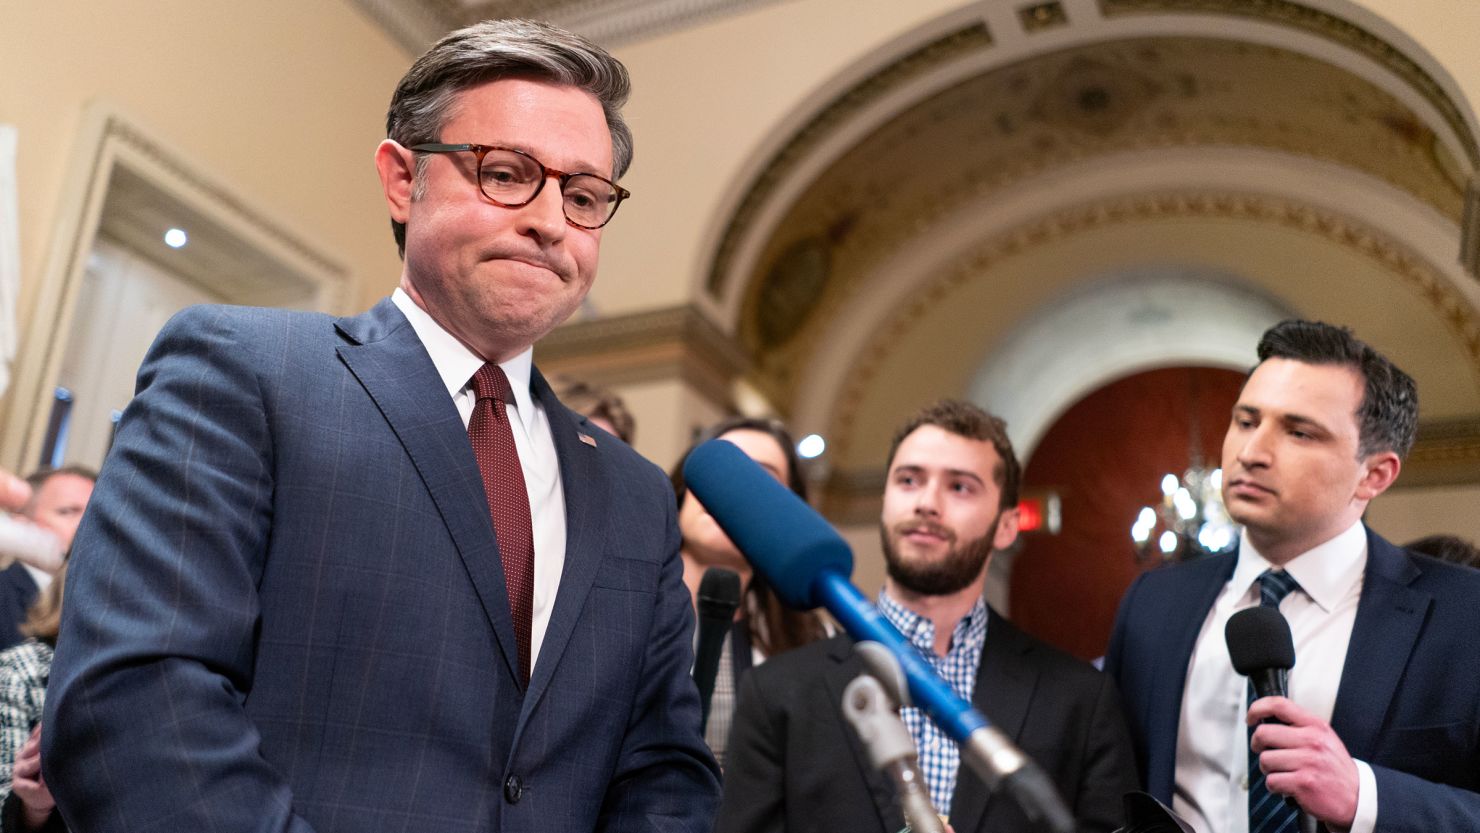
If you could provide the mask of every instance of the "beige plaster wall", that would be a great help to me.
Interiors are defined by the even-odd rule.
[[[346,266],[357,287],[347,295],[355,307],[392,289],[400,271],[372,161],[390,92],[410,59],[346,1],[263,0],[246,5],[180,0],[139,0],[123,3],[59,0],[43,3],[6,3],[0,28],[0,121],[19,127],[18,171],[22,284],[19,302],[22,348],[60,215],[78,207],[62,204],[85,107],[92,101],[106,101],[139,125],[154,140],[191,163],[241,199]]]
[[[1394,543],[1402,544],[1420,537],[1437,534],[1453,534],[1474,542],[1480,542],[1480,492],[1480,485],[1393,489],[1369,505],[1366,520],[1371,527]]]

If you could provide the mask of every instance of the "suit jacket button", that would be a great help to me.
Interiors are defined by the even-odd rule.
[[[522,781],[518,775],[511,775],[507,777],[504,786],[504,795],[507,801],[512,804],[518,803],[522,796],[523,787]]]

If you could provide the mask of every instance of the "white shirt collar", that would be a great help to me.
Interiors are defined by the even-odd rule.
[[[1317,605],[1329,613],[1363,576],[1367,553],[1367,534],[1362,522],[1358,520],[1340,534],[1294,558],[1285,565],[1286,570]],[[1237,565],[1230,584],[1241,591],[1232,598],[1243,599],[1263,572],[1274,567],[1250,542],[1246,529],[1241,535]]]
[[[53,579],[53,574],[43,570],[25,562],[21,562],[26,571],[34,581],[39,591],[45,591]]]
[[[451,397],[456,398],[463,390],[468,388],[471,378],[485,362],[462,342],[448,332],[410,297],[402,288],[397,287],[390,298],[407,318],[430,357]],[[532,346],[500,365],[509,380],[514,396],[517,415],[527,432],[531,430],[534,418],[534,405],[530,389],[532,369]]]

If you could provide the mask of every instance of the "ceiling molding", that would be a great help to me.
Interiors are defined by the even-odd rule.
[[[570,30],[609,47],[654,37],[785,0],[352,0],[373,21],[381,27],[409,54],[418,57],[448,32],[488,19],[523,17],[543,20]]]
[[[1464,419],[1420,423],[1415,444],[1404,463],[1400,477],[1394,489],[1401,489],[1453,485],[1471,485],[1480,483],[1480,419]]]
[[[1472,167],[1480,167],[1480,146],[1459,108],[1435,79],[1404,52],[1378,35],[1355,23],[1311,6],[1286,0],[1099,0],[1101,12],[1107,18],[1129,15],[1158,15],[1178,13],[1192,13],[1251,18],[1316,35],[1363,55],[1387,69],[1413,87],[1435,108],[1461,141]]]

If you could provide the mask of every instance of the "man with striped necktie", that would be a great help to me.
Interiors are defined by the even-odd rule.
[[[1223,448],[1223,495],[1230,515],[1244,527],[1237,552],[1142,575],[1122,602],[1106,663],[1124,695],[1145,786],[1203,833],[1295,833],[1300,812],[1332,832],[1480,830],[1480,650],[1473,635],[1480,629],[1480,575],[1390,545],[1361,522],[1367,504],[1395,482],[1418,424],[1415,382],[1348,330],[1316,322],[1286,321],[1267,331],[1233,413]],[[1274,607],[1289,621],[1296,650],[1288,696],[1251,700],[1247,682],[1231,666],[1223,628],[1234,612],[1258,604]]]

